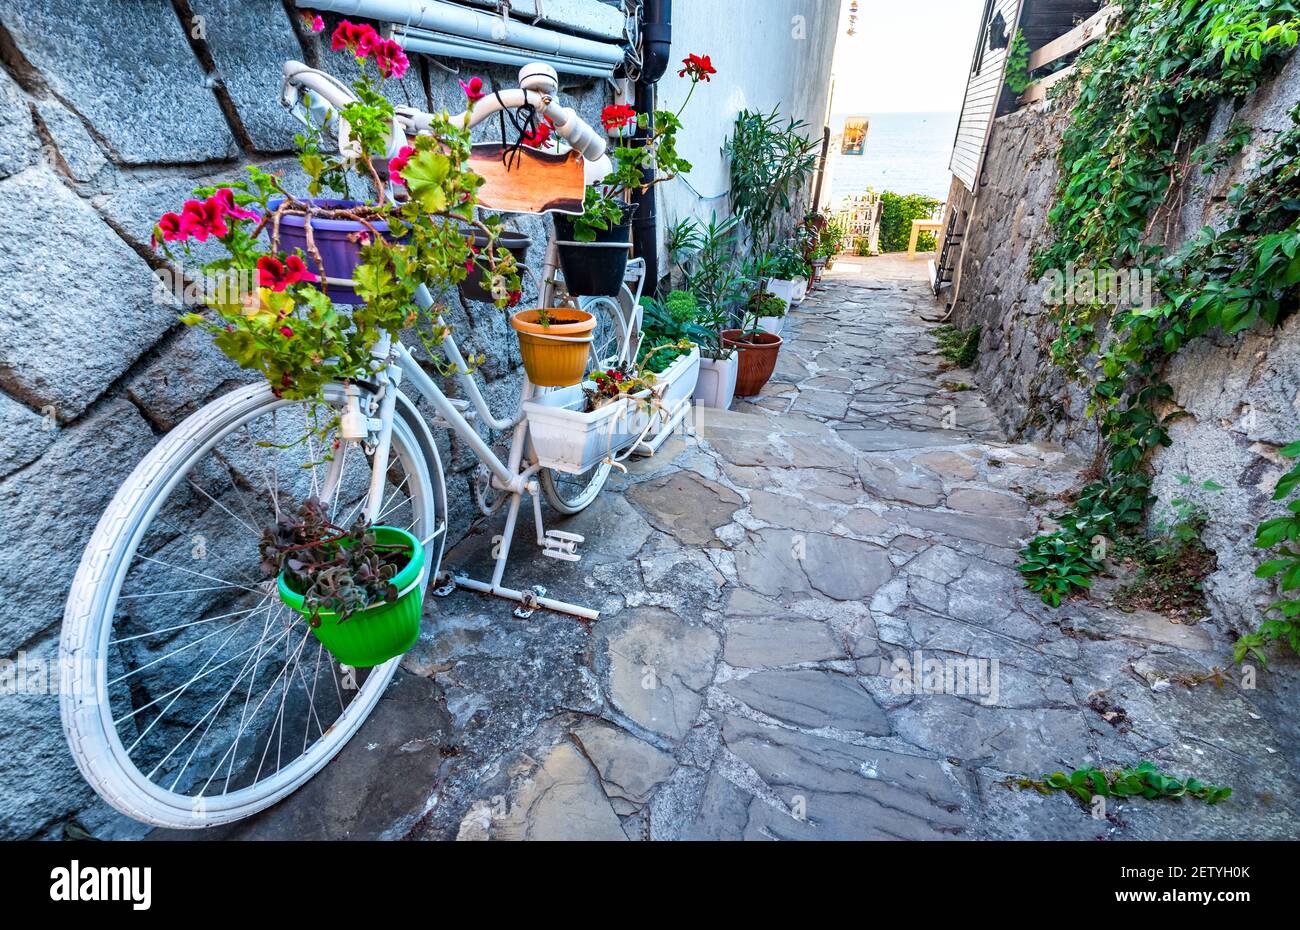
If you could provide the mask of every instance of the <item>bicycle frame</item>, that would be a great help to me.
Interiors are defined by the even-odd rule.
[[[577,560],[578,535],[544,530],[537,477],[543,466],[538,461],[527,461],[528,431],[522,405],[539,391],[525,376],[519,406],[509,419],[497,418],[479,389],[453,337],[448,332],[440,347],[457,372],[457,379],[468,400],[460,402],[493,430],[512,433],[508,452],[504,462],[467,419],[461,406],[449,399],[403,344],[385,338],[375,347],[374,356],[381,364],[369,410],[362,411],[360,390],[349,387],[340,432],[343,441],[363,442],[372,452],[371,481],[365,512],[373,522],[382,510],[384,479],[388,466],[397,392],[405,381],[432,403],[439,420],[462,440],[490,472],[490,487],[510,495],[504,530],[496,550],[493,576],[486,582],[455,574],[436,588],[435,594],[448,594],[457,586],[518,602],[517,616],[526,616],[539,606],[590,620],[598,619],[597,611],[546,597],[536,591],[519,591],[502,584],[524,494],[532,495],[538,546],[562,559]],[[560,106],[554,95],[559,86],[554,71],[543,65],[529,65],[521,71],[520,86],[481,98],[472,110],[451,118],[468,129],[502,110],[531,106],[551,119],[558,135],[583,156],[585,183],[594,183],[612,170],[605,139],[582,120],[573,109]],[[353,98],[349,89],[332,76],[295,61],[285,62],[279,100],[306,124],[313,124],[298,108],[306,107],[319,125],[333,125],[342,152],[353,150],[348,125],[340,113]],[[637,281],[630,308],[619,306],[622,328],[619,358],[632,358],[639,347],[639,299],[644,282],[644,263],[629,263]],[[432,115],[410,107],[397,107],[389,149],[393,157],[408,135],[430,130]],[[558,259],[554,234],[548,244],[539,296],[541,306],[552,306]],[[416,301],[424,310],[434,310],[436,301],[423,284],[416,291]],[[327,493],[339,478],[332,468],[326,475]],[[447,531],[446,513],[430,539]]]

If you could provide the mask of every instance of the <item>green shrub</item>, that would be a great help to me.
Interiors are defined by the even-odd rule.
[[[906,251],[909,242],[912,220],[930,218],[941,201],[921,194],[899,194],[886,190],[881,196],[883,202],[880,224],[880,247],[882,252]],[[929,251],[936,249],[936,240],[932,234],[922,233],[918,239],[918,250]]]

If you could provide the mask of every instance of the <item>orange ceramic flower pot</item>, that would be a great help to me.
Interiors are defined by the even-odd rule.
[[[773,373],[782,341],[779,336],[761,331],[743,335],[740,329],[729,329],[721,332],[724,346],[734,348],[738,355],[738,368],[735,396],[750,396],[759,394]]]
[[[531,382],[538,387],[566,387],[578,384],[586,373],[593,331],[596,325],[595,317],[584,311],[567,308],[554,308],[547,311],[550,318],[549,326],[543,326],[539,321],[539,311],[535,309],[521,311],[513,315],[510,321],[518,336],[524,367]]]

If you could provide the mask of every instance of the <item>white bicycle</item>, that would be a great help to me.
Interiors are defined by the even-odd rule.
[[[551,557],[574,560],[582,537],[543,528],[541,496],[560,514],[576,514],[595,500],[611,472],[608,460],[577,476],[542,467],[531,455],[526,421],[519,409],[505,419],[495,416],[472,376],[458,377],[465,399],[449,399],[402,344],[384,341],[375,352],[384,364],[369,383],[328,386],[323,394],[330,411],[274,397],[266,383],[247,385],[200,409],[164,437],[124,482],[94,530],[68,596],[61,641],[63,725],[82,775],[109,804],[139,821],[170,828],[210,827],[248,816],[287,796],[335,756],[375,707],[401,657],[369,670],[341,666],[312,636],[301,615],[280,603],[273,583],[258,576],[258,538],[286,502],[317,495],[343,525],[362,512],[374,522],[405,528],[422,539],[430,559],[422,583],[446,593],[458,586],[519,602],[517,613],[543,608],[595,620],[597,612],[502,583],[523,496],[531,496],[539,546]],[[440,574],[448,515],[443,469],[430,427],[406,389],[424,396],[436,412],[435,426],[450,428],[482,461],[479,504],[485,515],[507,509],[500,553],[490,580]],[[589,178],[610,170],[603,138],[557,101],[554,71],[534,64],[521,71],[521,87],[485,98],[462,121],[474,125],[505,108],[533,107],[551,118],[559,135],[584,157]],[[631,262],[621,297],[584,300],[582,306],[600,320],[591,349],[593,366],[634,359],[640,343],[641,262]],[[281,99],[302,117],[330,120],[352,98],[349,89],[325,74],[292,61],[286,65]],[[557,248],[551,240],[543,268],[543,306],[553,306]],[[510,437],[507,454],[499,456],[471,423],[473,418]],[[399,107],[397,125],[409,133],[428,126],[428,114]],[[450,336],[441,344],[448,360],[466,371],[457,343]],[[323,440],[298,442],[315,424],[337,422]],[[525,380],[520,404],[538,390]],[[421,287],[419,301],[428,309],[434,298]],[[346,140],[346,124],[336,125],[339,140]]]

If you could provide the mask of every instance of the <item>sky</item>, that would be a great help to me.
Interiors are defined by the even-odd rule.
[[[960,110],[980,16],[984,6],[983,0],[858,0],[857,35],[846,36],[850,0],[843,0],[842,19],[835,61],[835,93],[832,104],[833,113],[935,112]]]

